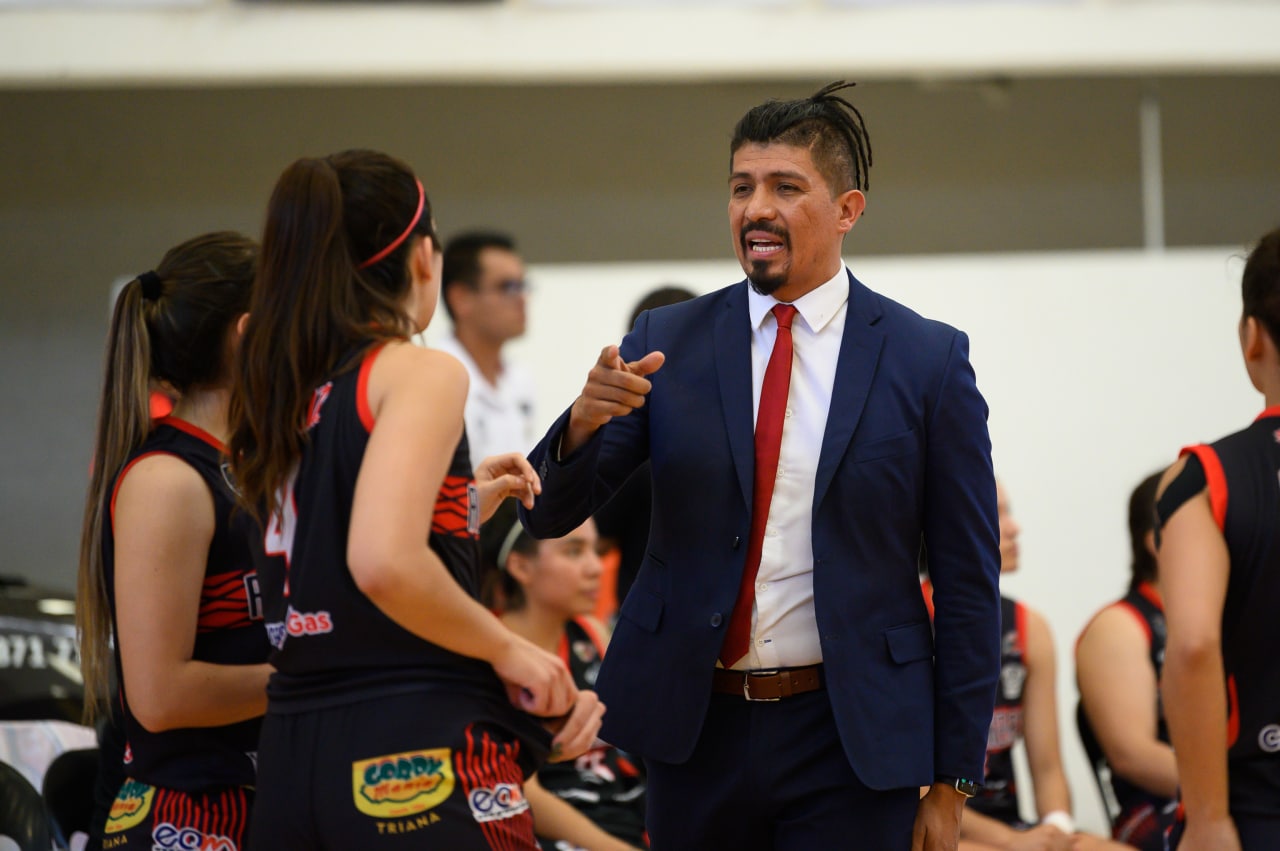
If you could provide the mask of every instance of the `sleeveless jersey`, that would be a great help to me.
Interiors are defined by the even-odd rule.
[[[1146,841],[1140,842],[1137,833],[1156,823],[1158,818],[1175,802],[1149,792],[1117,775],[1110,769],[1085,712],[1077,713],[1077,726],[1101,788],[1109,791],[1113,800],[1116,815],[1113,820],[1115,838],[1146,848]],[[1152,583],[1143,582],[1106,608],[1119,607],[1131,613],[1147,635],[1149,660],[1158,682],[1162,672],[1167,634],[1161,598]],[[1170,740],[1160,696],[1157,690],[1157,740],[1168,744]],[[1111,808],[1112,802],[1104,802]]]
[[[449,651],[412,634],[383,613],[356,585],[346,561],[348,530],[356,482],[374,420],[367,399],[367,381],[380,347],[348,359],[348,366],[314,391],[306,424],[307,442],[278,512],[269,519],[258,564],[275,672],[268,683],[269,713],[305,711],[404,693],[442,689],[489,698],[509,706],[504,689],[490,665]],[[473,597],[478,596],[478,508],[465,433],[456,450],[435,504],[429,544],[458,583]]]
[[[221,442],[194,425],[170,416],[157,420],[151,433],[116,476],[106,509],[112,522],[104,525],[102,547],[106,586],[114,623],[116,607],[114,580],[114,506],[119,487],[135,462],[158,453],[177,457],[197,471],[207,484],[214,500],[215,530],[209,546],[205,578],[200,599],[193,659],[216,664],[259,664],[266,661],[269,648],[263,628],[261,604],[250,548],[252,524],[246,513],[235,510],[235,495]],[[253,785],[260,718],[221,727],[175,729],[152,734],[133,716],[122,676],[118,678],[125,736],[124,767],[127,776],[154,786],[194,792],[218,786]],[[122,670],[117,633],[115,657],[117,672]]]
[[[1280,545],[1280,405],[1263,411],[1251,426],[1208,445],[1189,446],[1182,454],[1191,456],[1182,475],[1197,475],[1196,466],[1201,467],[1215,521],[1222,532],[1230,556],[1230,570],[1221,624],[1221,638],[1228,702],[1228,759],[1230,812],[1271,817],[1280,816],[1280,667],[1275,650],[1280,644]]]
[[[572,762],[550,763],[539,769],[538,778],[542,786],[571,804],[607,833],[637,847],[647,847],[644,824],[645,777],[639,766],[616,748],[598,740],[591,748]],[[566,663],[579,689],[592,689],[603,657],[603,644],[590,621],[580,618],[567,622],[560,641],[559,655]]]
[[[975,810],[1011,825],[1020,821],[1017,788],[1012,757],[1012,746],[1023,737],[1025,731],[1023,701],[1027,670],[1025,661],[1026,649],[1025,611],[1021,603],[1001,596],[1001,671],[991,725],[989,729],[983,787],[969,803]]]

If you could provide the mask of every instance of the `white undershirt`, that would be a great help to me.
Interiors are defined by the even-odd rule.
[[[849,288],[847,271],[843,264],[835,277],[793,303],[799,313],[792,327],[794,357],[777,474],[763,541],[761,562],[756,582],[756,601],[749,654],[735,667],[746,669],[768,669],[808,665],[822,661],[813,597],[812,511],[817,467],[833,391],[836,369],[845,325]],[[752,330],[751,354],[754,411],[758,411],[764,375],[777,333],[777,323],[770,311],[778,302],[774,297],[760,295],[748,286],[748,307]]]

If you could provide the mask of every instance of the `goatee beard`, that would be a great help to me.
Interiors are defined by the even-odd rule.
[[[782,273],[769,273],[767,262],[757,261],[751,264],[752,269],[748,276],[749,283],[756,292],[762,295],[770,296],[786,283],[786,275]]]

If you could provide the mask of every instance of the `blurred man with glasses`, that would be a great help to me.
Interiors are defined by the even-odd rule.
[[[453,332],[435,345],[458,358],[467,368],[471,381],[464,414],[472,464],[492,455],[515,451],[526,454],[536,441],[534,417],[535,387],[530,373],[502,356],[503,345],[525,333],[528,288],[523,261],[517,252],[514,240],[506,233],[473,231],[457,235],[447,243],[444,255],[442,301],[453,324]]]

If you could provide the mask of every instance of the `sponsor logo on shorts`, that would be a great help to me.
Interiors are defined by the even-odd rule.
[[[479,787],[471,791],[468,796],[468,803],[476,821],[482,823],[512,818],[528,810],[529,806],[519,785],[506,783],[500,783],[491,788]]]
[[[235,842],[227,837],[213,834],[206,834],[192,827],[178,827],[167,822],[156,824],[152,833],[153,851],[238,851]]]
[[[426,812],[444,802],[453,791],[455,783],[450,748],[441,748],[382,756],[352,763],[353,798],[357,809],[364,814],[379,818],[401,818]]]
[[[1261,729],[1258,738],[1259,747],[1265,752],[1270,753],[1280,752],[1280,725],[1276,724],[1269,724]]]
[[[108,834],[121,832],[136,826],[148,816],[155,796],[155,787],[130,779],[125,781],[111,805],[104,831]]]

